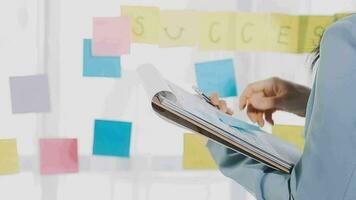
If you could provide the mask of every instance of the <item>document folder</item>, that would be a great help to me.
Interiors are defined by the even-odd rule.
[[[300,149],[264,131],[258,127],[227,115],[209,104],[204,100],[195,95],[188,92],[176,85],[164,79],[153,65],[145,64],[139,67],[137,71],[142,81],[144,87],[149,97],[153,110],[162,118],[174,124],[191,130],[225,146],[244,155],[264,164],[269,167],[287,173],[291,173],[293,167],[298,161],[301,155]]]

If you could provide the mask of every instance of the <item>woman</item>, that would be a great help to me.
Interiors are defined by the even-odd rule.
[[[319,64],[312,90],[302,86],[276,78],[266,80],[254,83],[247,87],[240,98],[240,109],[247,108],[247,113],[250,119],[263,127],[265,121],[273,124],[272,113],[277,110],[287,111],[302,116],[306,116],[305,133],[306,142],[304,152],[300,160],[295,167],[291,175],[271,169],[255,161],[211,141],[207,144],[211,153],[223,174],[233,179],[255,195],[257,199],[276,200],[294,199],[299,200],[356,200],[356,95],[355,91],[356,85],[356,16],[351,16],[335,23],[326,30],[322,39],[320,47]],[[215,93],[211,98],[214,103],[222,110],[227,112],[226,103],[218,99]]]

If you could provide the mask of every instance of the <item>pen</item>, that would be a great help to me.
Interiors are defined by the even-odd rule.
[[[209,97],[201,91],[198,87],[194,86],[192,86],[192,89],[203,99],[208,103],[213,106],[217,108],[219,107],[215,105],[211,102],[211,101]]]

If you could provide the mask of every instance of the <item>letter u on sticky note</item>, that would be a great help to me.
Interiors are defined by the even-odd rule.
[[[11,174],[19,172],[19,160],[17,150],[17,144],[15,139],[1,139],[0,142],[0,175],[3,174]]]
[[[216,169],[218,168],[215,162],[211,156],[207,147],[206,148],[206,144],[208,140],[202,136],[196,134],[192,134],[186,133],[184,136],[184,147],[183,168],[186,169]]]
[[[272,128],[272,134],[290,143],[295,145],[301,150],[305,149],[304,148],[304,139],[303,135],[304,127],[302,126],[281,125],[274,125]]]
[[[199,39],[199,49],[204,50],[235,50],[235,16],[233,13],[225,12],[201,12],[198,17]]]
[[[134,42],[141,43],[156,44],[158,43],[159,29],[159,9],[155,7],[133,6],[122,6],[121,9],[121,15],[124,16],[130,16],[132,21],[132,37]]]
[[[160,47],[186,46],[192,46],[196,44],[197,36],[197,23],[196,12],[192,11],[177,11],[171,10],[173,11],[161,11],[160,18],[160,34],[159,40]]]

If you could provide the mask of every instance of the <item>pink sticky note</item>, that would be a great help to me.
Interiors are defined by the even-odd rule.
[[[77,139],[40,139],[40,171],[42,175],[50,174],[67,173],[74,173],[78,172],[78,156],[77,143]]]
[[[119,56],[124,54],[128,54],[130,50],[131,38],[131,22],[129,17],[125,16],[119,17],[97,17],[93,19],[93,37],[92,52],[94,56]]]

